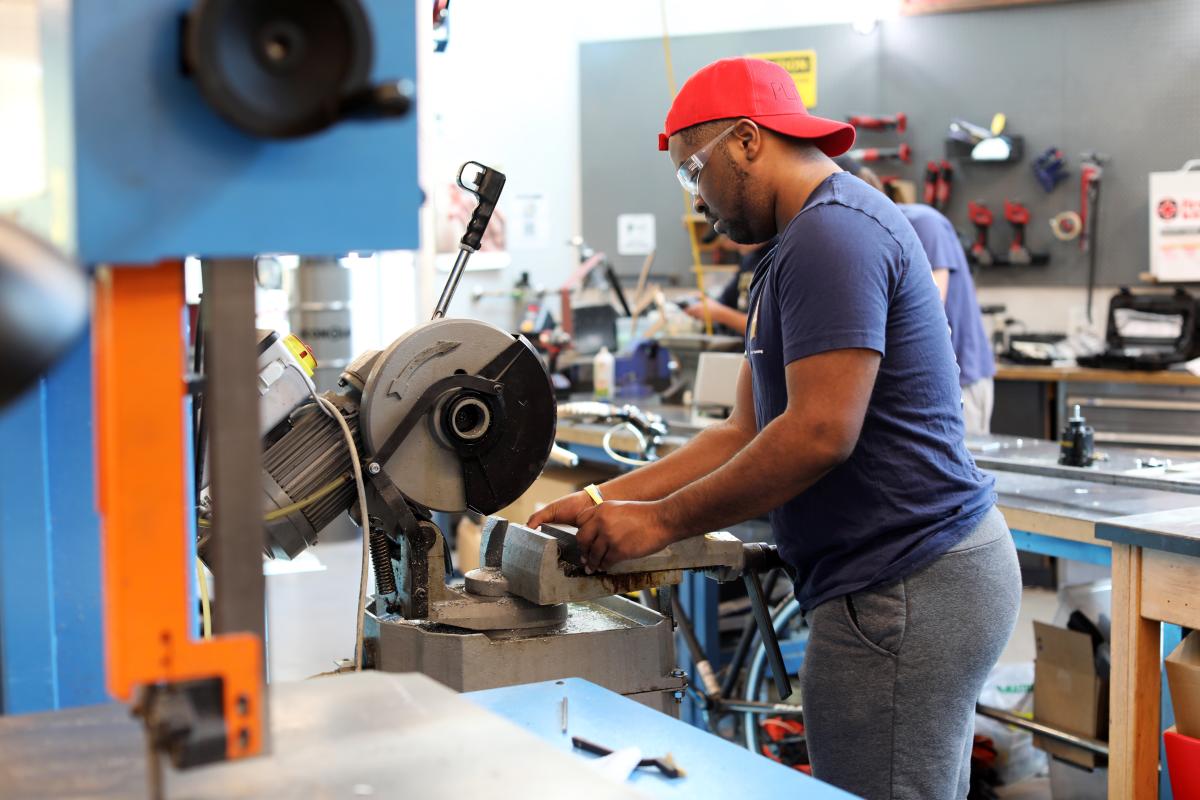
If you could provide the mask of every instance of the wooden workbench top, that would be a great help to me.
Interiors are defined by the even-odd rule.
[[[1045,366],[1011,365],[999,364],[995,380],[1056,382],[1104,382],[1183,386],[1200,386],[1200,378],[1184,371],[1167,370],[1155,372],[1126,370],[1097,369],[1074,366]]]

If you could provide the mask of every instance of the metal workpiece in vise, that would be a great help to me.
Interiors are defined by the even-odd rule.
[[[481,567],[466,575],[466,592],[490,596],[515,595],[539,606],[571,603],[642,590],[680,584],[686,571],[703,571],[708,577],[724,582],[741,578],[745,584],[755,622],[764,643],[780,697],[788,697],[792,691],[759,576],[773,569],[786,568],[775,546],[762,543],[745,543],[726,532],[708,533],[680,540],[655,553],[617,563],[604,572],[588,573],[583,570],[574,529],[544,524],[538,531],[494,517],[487,521],[481,543]]]

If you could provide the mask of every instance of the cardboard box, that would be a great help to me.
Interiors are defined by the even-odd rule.
[[[1200,632],[1194,631],[1184,638],[1180,645],[1164,660],[1178,734],[1200,740]]]
[[[1107,739],[1108,705],[1108,685],[1096,672],[1092,641],[1088,635],[1034,621],[1036,646],[1034,697],[1034,717],[1037,721],[1074,734],[1102,740]],[[1089,769],[1098,766],[1099,755],[1044,737],[1034,737],[1036,746],[1065,761]]]
[[[1108,797],[1107,785],[1108,775],[1108,768],[1085,769],[1051,758],[1048,771],[1051,797],[1055,800],[1103,800]]]

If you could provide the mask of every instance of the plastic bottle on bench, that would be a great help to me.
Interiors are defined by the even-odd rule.
[[[592,366],[593,375],[594,395],[597,400],[610,400],[613,396],[613,389],[615,365],[615,358],[603,345],[601,350],[594,356]]]

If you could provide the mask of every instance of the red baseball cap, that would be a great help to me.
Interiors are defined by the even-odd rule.
[[[705,66],[687,80],[676,97],[666,117],[664,133],[659,134],[658,150],[667,151],[669,137],[682,130],[701,123],[725,118],[747,118],[774,132],[810,141],[827,155],[835,157],[851,149],[855,139],[855,128],[849,124],[810,115],[803,104],[791,75],[782,67],[772,62],[753,58],[725,58]]]

